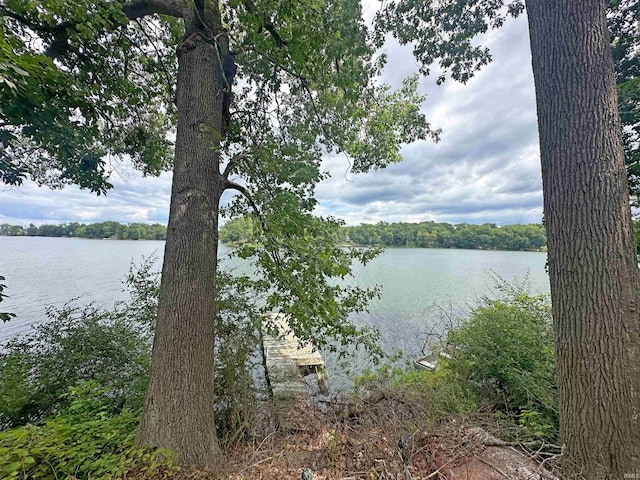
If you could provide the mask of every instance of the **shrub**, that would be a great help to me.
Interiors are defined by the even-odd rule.
[[[167,452],[134,448],[133,442],[147,382],[158,289],[158,276],[150,271],[149,260],[136,272],[132,270],[127,278],[132,299],[116,304],[112,310],[103,310],[91,305],[82,307],[69,304],[60,309],[49,309],[47,322],[36,326],[28,335],[10,341],[0,356],[0,426],[6,430],[0,433],[0,478],[56,479],[61,478],[119,478],[130,472],[139,477],[161,478],[171,469],[171,455]],[[216,342],[216,389],[212,404],[215,409],[218,431],[224,441],[236,440],[246,433],[255,411],[255,389],[251,368],[257,343],[257,310],[254,303],[255,295],[250,295],[251,284],[220,272],[217,323],[221,335]]]
[[[29,334],[9,341],[0,355],[0,430],[51,419],[70,405],[69,389],[85,381],[91,381],[109,394],[104,398],[106,411],[111,416],[126,410],[137,412],[141,409],[146,388],[158,294],[159,275],[152,270],[154,258],[144,260],[140,267],[131,269],[127,278],[130,301],[117,303],[110,311],[92,305],[80,306],[70,303],[59,309],[49,309],[47,322],[35,326]],[[255,391],[253,366],[258,339],[258,314],[251,282],[243,278],[234,278],[221,270],[218,277],[217,328],[220,333],[216,342],[215,398],[211,402],[215,406],[218,431],[224,441],[238,438],[246,432],[255,408]]]
[[[149,305],[154,305],[157,300],[157,275],[149,271],[154,259],[146,259],[137,273],[131,270],[128,280],[132,301],[117,303],[112,310],[100,309],[93,305],[81,306],[69,303],[59,309],[51,308],[47,311],[48,321],[37,325],[27,335],[10,340],[0,354],[0,429],[38,421],[54,414],[68,405],[67,390],[82,381],[93,381],[109,392],[109,412],[116,413],[124,408],[136,409],[140,407],[146,386],[151,344],[152,323],[149,319]]]
[[[442,362],[441,368],[454,374],[456,378],[470,383],[480,399],[505,412],[517,414],[521,425],[538,434],[544,432],[545,436],[553,438],[557,431],[558,420],[557,411],[557,393],[552,321],[549,303],[544,296],[530,296],[518,289],[502,284],[500,288],[501,296],[497,299],[485,299],[472,313],[470,317],[448,332],[444,348],[450,357]]]
[[[110,392],[100,388],[95,382],[82,382],[68,392],[69,405],[55,417],[38,426],[28,425],[0,433],[0,478],[35,479],[82,478],[102,479],[124,477],[127,472],[172,467],[172,457],[165,452],[138,449],[133,447],[136,426],[139,419],[138,414],[126,408],[114,415],[110,414],[111,404]]]
[[[557,393],[552,321],[550,306],[545,296],[529,296],[522,286],[511,286],[498,279],[497,286],[499,295],[495,298],[484,298],[468,317],[463,319],[448,316],[444,335],[433,336],[439,341],[429,343],[433,352],[438,355],[438,367],[433,371],[411,369],[404,371],[386,366],[375,372],[366,372],[357,379],[355,385],[356,397],[371,404],[371,399],[384,399],[384,408],[412,417],[418,428],[427,428],[436,421],[451,415],[465,415],[490,407],[500,424],[514,427],[514,436],[521,439],[540,438],[556,440],[558,430]],[[368,412],[375,415],[376,408],[368,408]]]

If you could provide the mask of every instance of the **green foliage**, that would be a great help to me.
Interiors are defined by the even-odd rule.
[[[546,238],[543,226],[538,224],[522,225],[507,225],[499,227],[494,224],[485,224],[481,225],[437,223],[432,222],[412,223],[391,223],[381,222],[375,225],[367,224],[349,227],[345,227],[347,238],[356,245],[371,246],[414,247],[441,248],[486,249],[515,250],[538,250],[546,246]]]
[[[31,333],[8,341],[0,355],[0,428],[9,428],[40,421],[58,420],[61,415],[80,414],[80,406],[90,418],[93,411],[115,416],[126,410],[136,415],[140,411],[146,386],[158,296],[159,273],[154,270],[155,259],[151,257],[131,269],[126,279],[130,296],[127,302],[118,303],[110,310],[100,309],[92,305],[82,306],[69,305],[48,311],[49,320],[34,327]],[[218,430],[223,440],[236,440],[248,431],[255,409],[256,392],[265,386],[255,384],[253,363],[259,339],[260,314],[256,305],[256,293],[250,280],[242,277],[236,278],[222,271],[218,275],[218,311],[215,321],[220,335],[216,343],[215,397],[212,401],[217,413]],[[107,393],[70,407],[73,396],[66,393],[83,382],[91,382],[91,386]]]
[[[80,307],[69,305],[49,312],[49,321],[34,328],[31,334],[9,341],[0,357],[0,425],[5,431],[0,433],[0,478],[110,478],[124,476],[127,472],[152,471],[172,467],[170,453],[133,448],[133,442],[147,382],[152,333],[154,328],[158,291],[158,273],[153,270],[154,258],[149,258],[136,268],[132,267],[127,278],[130,291],[130,301],[116,304],[113,310],[102,310],[92,306]],[[217,328],[221,334],[216,344],[215,398],[211,400],[216,410],[217,427],[223,442],[238,441],[249,431],[256,411],[257,392],[265,386],[255,383],[254,375],[260,318],[251,281],[219,271]]]
[[[171,146],[165,137],[173,109],[166,80],[174,68],[172,41],[161,29],[151,31],[146,21],[128,22],[119,2],[77,0],[73,2],[50,0],[30,2],[7,0],[0,8],[0,83],[4,84],[0,91],[0,181],[16,185],[28,177],[55,188],[71,182],[101,194],[112,186],[107,179],[110,173],[104,159],[106,155],[127,155],[147,173],[159,173],[168,163]],[[156,20],[160,27],[165,20]]]
[[[279,312],[286,315],[292,332],[304,341],[313,339],[314,345],[343,353],[354,346],[364,348],[376,356],[383,355],[377,343],[378,331],[369,328],[356,326],[349,317],[351,313],[365,311],[368,301],[379,296],[379,289],[364,289],[349,285],[346,279],[351,276],[351,265],[353,261],[367,262],[378,253],[374,250],[343,249],[337,246],[339,242],[341,222],[331,218],[319,218],[298,208],[298,203],[291,195],[283,195],[275,211],[267,212],[263,219],[266,230],[259,238],[259,243],[244,245],[236,250],[235,254],[253,262],[259,279],[255,284],[265,297],[263,312]],[[267,324],[265,328],[273,330],[275,325]]]
[[[218,296],[216,320],[217,331],[221,333],[216,342],[215,396],[213,402],[216,413],[216,426],[219,437],[223,443],[230,443],[242,438],[249,431],[258,407],[256,400],[258,395],[264,395],[266,386],[256,382],[258,368],[256,354],[260,339],[259,329],[261,318],[256,299],[256,292],[252,281],[245,277],[235,277],[229,273],[219,270],[217,278]]]
[[[244,216],[231,219],[220,228],[219,237],[220,242],[230,245],[239,245],[256,242],[259,237],[259,231],[260,227],[254,218],[248,216]]]
[[[139,223],[123,224],[111,221],[97,223],[89,224],[82,224],[75,222],[52,225],[44,224],[38,227],[31,224],[26,228],[20,226],[5,224],[0,224],[0,235],[5,236],[33,236],[56,237],[71,237],[96,239],[109,238],[116,238],[120,240],[166,240],[166,226],[159,224],[143,224]]]
[[[86,478],[105,479],[123,477],[134,471],[155,470],[161,468],[172,468],[172,458],[169,453],[133,448],[133,442],[139,414],[127,408],[114,415],[111,411],[111,392],[103,389],[95,382],[80,382],[67,392],[68,404],[56,417],[48,420],[43,425],[28,425],[0,433],[0,478],[31,479]]]
[[[534,430],[546,425],[546,435],[552,437],[556,434],[558,421],[553,332],[549,302],[542,296],[530,297],[521,290],[502,283],[500,299],[484,299],[481,305],[475,309],[470,317],[448,332],[444,350],[450,357],[442,359],[440,369],[452,371],[456,377],[473,385],[481,401],[486,402],[501,410],[514,413],[520,417],[520,422]]]
[[[401,391],[403,396],[408,396],[425,403],[429,410],[429,420],[434,422],[453,415],[462,415],[470,413],[476,410],[478,406],[476,395],[472,385],[459,378],[455,370],[443,368],[433,372],[412,368],[408,370],[391,367],[386,365],[375,371],[366,371],[356,377],[354,388],[357,397],[364,398],[379,390],[398,392]]]
[[[398,92],[376,82],[384,62],[376,57],[357,1],[304,0],[293,4],[274,5],[260,1],[255,2],[255,9],[244,10],[235,1],[224,7],[223,15],[229,23],[231,46],[235,49],[235,38],[242,38],[244,43],[235,54],[241,84],[246,85],[234,99],[237,111],[222,149],[231,176],[240,178],[245,195],[237,197],[223,213],[229,220],[224,239],[251,238],[252,242],[237,249],[236,254],[251,261],[260,280],[258,285],[266,295],[265,312],[274,311],[286,314],[293,332],[304,340],[313,339],[317,345],[332,348],[356,344],[377,353],[376,332],[359,328],[349,320],[350,313],[365,310],[367,301],[379,293],[348,286],[342,281],[351,275],[351,261],[367,261],[372,253],[337,248],[342,238],[339,221],[332,218],[319,218],[313,214],[317,204],[314,194],[315,185],[329,174],[321,170],[322,155],[341,152],[353,172],[360,173],[384,167],[400,160],[400,144],[420,139],[437,138],[438,132],[429,126],[419,108],[423,98],[417,92],[417,77],[407,78]],[[248,212],[256,213],[253,232],[238,233],[233,219],[245,217]]]
[[[415,422],[423,422],[418,428],[429,427],[439,420],[454,415],[465,415],[491,408],[499,424],[510,427],[508,436],[522,440],[540,438],[555,441],[558,431],[557,394],[552,326],[549,303],[543,296],[532,297],[524,293],[524,286],[511,286],[497,279],[498,296],[493,299],[485,298],[466,319],[449,318],[447,325],[440,325],[445,334],[434,336],[438,340],[430,343],[432,353],[437,356],[437,367],[434,371],[412,369],[403,370],[386,365],[374,372],[368,371],[356,378],[354,389],[357,398],[373,398],[388,397],[411,409]],[[415,403],[426,407],[416,411]]]
[[[520,225],[506,225],[499,227],[494,224],[481,224],[483,225],[436,223],[431,221],[419,223],[393,223],[363,224],[356,226],[342,227],[335,235],[336,242],[347,245],[389,247],[463,248],[468,249],[531,250],[539,250],[547,246],[544,226],[540,224]],[[220,241],[234,245],[256,242],[260,239],[259,227],[255,220],[248,217],[239,217],[228,222],[220,229]]]
[[[9,320],[14,317],[15,317],[15,314],[6,312],[0,312],[0,319],[4,322],[8,321]],[[0,301],[1,303],[5,297],[6,299],[7,295],[3,293],[6,286],[6,285],[2,283],[0,283]],[[4,281],[5,277],[0,275],[0,282]]]
[[[129,285],[133,293],[131,302],[118,304],[110,311],[100,309],[92,305],[82,307],[68,304],[59,309],[50,309],[47,313],[49,321],[35,326],[30,334],[9,340],[0,355],[0,426],[4,427],[21,425],[53,415],[68,404],[67,390],[79,382],[91,380],[110,392],[110,412],[117,412],[125,408],[137,409],[141,404],[145,389],[151,345],[152,317],[157,299],[157,286],[150,271],[153,260],[147,260],[142,266],[139,274],[130,271]]]
[[[520,0],[487,1],[483,0],[462,0],[428,1],[400,0],[386,3],[376,16],[376,30],[378,45],[383,45],[385,35],[389,32],[403,44],[412,43],[414,55],[421,66],[421,72],[428,75],[432,64],[437,61],[444,72],[438,79],[438,83],[444,82],[447,73],[456,80],[465,83],[483,66],[492,61],[489,49],[474,42],[476,35],[487,32],[489,29],[501,27],[508,17],[516,17],[524,11],[524,2]]]

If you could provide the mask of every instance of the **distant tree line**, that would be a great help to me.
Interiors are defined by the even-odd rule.
[[[98,223],[82,224],[77,222],[65,223],[57,225],[46,225],[36,226],[32,223],[27,227],[16,225],[0,224],[0,236],[32,236],[55,237],[71,237],[97,239],[107,238],[123,240],[166,240],[166,226],[161,224],[144,224],[140,223],[124,224],[112,221]]]
[[[546,245],[546,240],[544,228],[541,224],[517,225],[507,225],[499,227],[495,224],[489,223],[478,225],[464,223],[460,224],[438,223],[432,221],[419,223],[391,223],[381,222],[377,224],[364,224],[357,226],[345,227],[346,238],[357,245],[370,246],[439,248],[517,250],[538,250]]]
[[[546,238],[544,226],[540,224],[519,225],[521,224],[499,226],[489,223],[478,225],[462,223],[453,225],[448,223],[425,222],[419,223],[388,223],[382,222],[377,224],[364,224],[343,228],[346,241],[358,245],[366,246],[448,248],[476,249],[517,250],[538,250],[546,246]],[[640,255],[640,219],[634,221],[634,228],[638,254]]]
[[[492,222],[479,225],[463,223],[459,224],[439,223],[431,221],[419,223],[391,223],[363,224],[356,226],[344,226],[340,232],[342,243],[358,246],[444,248],[507,250],[539,250],[546,246],[545,228],[542,224],[521,224],[498,226]],[[225,244],[234,245],[258,242],[261,229],[252,217],[241,217],[227,222],[220,230],[220,241]],[[640,219],[633,222],[638,252],[640,256]]]
[[[543,224],[519,225],[506,225],[501,227],[488,223],[483,225],[438,223],[432,221],[419,223],[392,223],[362,224],[358,226],[342,227],[340,234],[342,243],[358,246],[389,247],[457,248],[466,249],[531,250],[539,250],[547,244]],[[224,244],[241,244],[259,241],[260,229],[251,217],[244,217],[229,221],[221,228],[220,239]]]

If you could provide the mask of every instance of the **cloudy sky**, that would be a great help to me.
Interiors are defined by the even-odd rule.
[[[319,214],[341,217],[349,224],[404,221],[415,222],[432,220],[456,223],[540,223],[542,215],[542,198],[534,94],[526,18],[509,21],[502,29],[489,33],[483,40],[492,50],[494,61],[465,86],[448,80],[443,86],[435,86],[435,76],[421,80],[421,90],[428,95],[423,109],[432,126],[443,130],[440,143],[419,142],[403,148],[403,162],[363,176],[348,172],[348,160],[340,155],[325,158],[323,165],[333,176],[318,186]],[[28,184],[16,189],[0,187],[0,223],[35,224],[77,221],[86,223],[110,220],[122,222],[167,222],[171,177],[169,173],[157,178],[144,178],[133,169],[116,164],[112,179],[114,187],[106,196],[97,197],[72,186],[58,192]],[[410,51],[389,40],[386,48],[389,60],[383,80],[398,88],[402,79],[418,70]],[[370,7],[364,14],[370,17],[373,11]]]

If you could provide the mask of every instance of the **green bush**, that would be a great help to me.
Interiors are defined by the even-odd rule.
[[[96,479],[124,477],[127,472],[165,468],[172,468],[172,457],[165,452],[139,449],[132,447],[139,415],[131,410],[125,409],[114,415],[109,413],[112,401],[110,392],[101,388],[94,382],[82,382],[68,392],[69,405],[55,417],[38,426],[28,425],[0,433],[0,478],[32,479],[87,478]]]
[[[522,286],[513,287],[498,279],[498,298],[484,298],[465,320],[448,317],[447,325],[442,327],[444,335],[437,335],[438,342],[431,342],[432,352],[438,356],[437,368],[433,371],[411,369],[405,371],[386,366],[374,372],[367,371],[355,380],[355,397],[363,399],[382,396],[394,400],[384,406],[403,404],[403,410],[409,409],[415,420],[419,417],[420,428],[428,427],[433,422],[451,415],[466,415],[489,407],[500,424],[514,427],[512,437],[522,439],[543,438],[555,441],[558,430],[557,393],[553,332],[550,305],[546,297],[526,295]],[[419,409],[416,404],[427,407]]]
[[[75,431],[82,428],[97,435],[68,451],[81,452],[84,447],[109,452],[108,442],[115,428],[121,434],[133,435],[145,393],[157,304],[159,275],[152,271],[153,259],[148,259],[136,270],[132,269],[127,277],[130,293],[130,301],[117,303],[112,310],[70,304],[48,311],[49,320],[34,327],[27,335],[11,340],[0,353],[0,430],[4,430],[2,444],[5,453],[16,450],[10,463],[24,469],[34,456],[30,454],[21,459],[16,456],[32,450],[24,449],[32,442],[49,457],[67,454],[56,450],[56,443],[62,449],[73,437],[84,438]],[[219,272],[217,328],[220,333],[216,343],[215,397],[211,399],[216,415],[218,432],[223,442],[239,439],[248,431],[256,409],[256,387],[252,368],[256,360],[259,317],[251,282],[244,278],[235,279],[223,272]],[[74,391],[85,382],[102,391],[104,395],[83,396],[83,401],[72,403],[75,396],[67,392]],[[86,420],[69,422],[69,414],[77,415],[80,407],[87,415]],[[19,428],[29,423],[39,424]],[[105,446],[99,447],[101,437]]]
[[[448,332],[444,348],[449,357],[442,361],[441,369],[452,372],[455,377],[472,385],[481,401],[490,404],[496,409],[517,415],[521,426],[529,428],[530,432],[553,438],[558,426],[556,375],[553,333],[550,305],[544,296],[530,296],[519,290],[502,284],[500,299],[485,299],[472,313],[470,317]]]
[[[157,274],[150,273],[151,259],[147,259],[137,273],[131,270],[128,280],[132,301],[119,303],[111,310],[103,310],[92,305],[84,306],[68,304],[58,309],[50,308],[47,313],[49,320],[36,326],[26,335],[10,340],[0,353],[0,428],[14,427],[41,420],[56,413],[68,405],[67,390],[82,381],[93,381],[110,392],[110,412],[116,413],[124,408],[140,409],[146,385],[151,346],[153,324],[150,317],[157,299]]]
[[[169,452],[135,448],[133,444],[147,382],[158,293],[158,275],[152,271],[153,259],[147,259],[136,271],[132,268],[127,279],[131,300],[116,304],[112,310],[70,304],[48,312],[49,320],[36,326],[25,336],[11,340],[0,354],[0,431],[0,471],[0,478],[43,479],[75,478],[92,479],[123,477],[127,472],[148,473],[151,479],[159,468],[163,474],[172,466]],[[217,326],[220,335],[216,343],[215,398],[211,399],[216,412],[218,432],[224,442],[236,440],[246,433],[255,411],[255,388],[251,369],[258,339],[258,315],[251,282],[219,272],[219,287]]]

